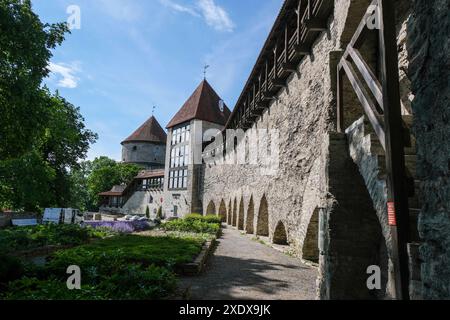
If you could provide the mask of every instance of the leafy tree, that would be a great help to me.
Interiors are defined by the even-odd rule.
[[[94,160],[90,165],[91,171],[87,179],[87,184],[89,192],[89,208],[93,210],[98,208],[99,199],[98,194],[102,192],[111,190],[114,185],[129,184],[142,168],[140,166],[133,164],[129,164],[119,163],[106,157],[101,157]]]
[[[0,198],[0,205],[21,209],[35,211],[47,206],[66,207],[73,206],[73,197],[72,190],[74,181],[71,175],[71,171],[79,168],[78,160],[85,158],[90,144],[96,141],[97,135],[86,129],[78,109],[57,94],[53,95],[47,92],[47,101],[49,113],[49,120],[46,126],[44,135],[39,138],[33,150],[16,159],[0,162],[0,184],[6,191],[4,199]]]
[[[158,209],[157,214],[157,219],[162,220],[163,218],[163,214],[161,205]]]
[[[79,109],[71,104],[58,94],[51,94],[47,88],[42,86],[42,81],[49,73],[48,67],[52,49],[61,44],[68,29],[67,24],[43,24],[32,10],[31,0],[0,0],[0,208],[5,207],[35,211],[47,206],[67,207],[82,202],[83,196],[81,186],[83,180],[81,176],[71,176],[80,169],[78,161],[85,158],[89,147],[98,138],[94,133],[86,129]]]
[[[69,31],[66,23],[52,24],[43,24],[32,10],[31,0],[1,0],[0,5],[0,150],[0,161],[15,158],[19,158],[32,150],[36,142],[43,134],[50,115],[49,106],[46,102],[48,95],[41,87],[42,79],[47,76],[49,72],[48,67],[49,61],[52,55],[51,50],[62,43],[65,33]]]
[[[85,128],[83,116],[82,118],[79,108],[74,106],[57,94],[53,96],[49,96],[49,103],[52,107],[50,121],[47,127],[42,146],[42,154],[43,158],[55,171],[56,176],[52,185],[52,193],[57,201],[58,206],[63,207],[67,207],[72,206],[73,198],[71,186],[70,170],[80,167],[78,161],[86,157],[90,145],[96,141],[97,135]]]
[[[91,161],[86,161],[80,163],[78,167],[73,169],[70,174],[71,203],[71,207],[72,207],[85,211],[91,209],[89,192],[87,182],[87,178],[91,171],[90,167]]]

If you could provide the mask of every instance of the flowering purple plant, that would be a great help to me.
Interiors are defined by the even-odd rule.
[[[147,221],[93,221],[95,222],[89,221],[85,221],[84,224],[91,227],[96,228],[109,228],[117,232],[122,233],[130,233],[144,231],[149,229],[151,227]]]

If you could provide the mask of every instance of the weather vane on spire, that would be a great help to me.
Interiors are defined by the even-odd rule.
[[[152,116],[154,116],[155,111],[156,107],[157,106],[153,106],[152,111]]]
[[[204,75],[204,79],[206,80],[206,76],[207,70],[210,66],[209,65],[205,65],[204,68],[204,72],[203,70]]]

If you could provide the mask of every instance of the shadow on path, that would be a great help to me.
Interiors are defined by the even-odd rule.
[[[245,236],[241,235],[239,231],[231,229],[224,229],[224,233],[217,246],[214,254],[210,258],[206,269],[202,275],[196,277],[182,278],[180,283],[182,288],[189,288],[190,299],[230,300],[235,299],[274,299],[279,300],[302,299],[315,299],[315,283],[317,274],[316,269],[303,264],[297,259],[288,256],[276,250],[252,240]]]

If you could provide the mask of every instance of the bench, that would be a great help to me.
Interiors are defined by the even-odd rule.
[[[38,223],[37,219],[33,218],[35,219],[12,219],[11,221],[13,226],[20,226],[18,227],[27,226],[34,226],[38,224]]]

